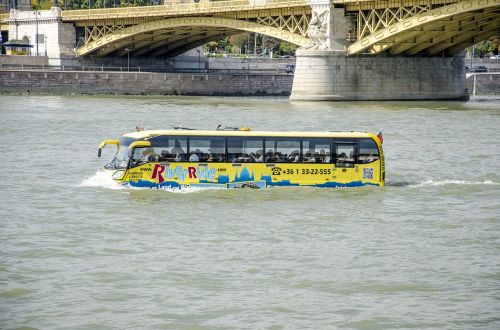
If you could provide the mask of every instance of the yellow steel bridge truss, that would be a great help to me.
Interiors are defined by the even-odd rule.
[[[413,5],[404,7],[366,8],[366,3],[359,8],[357,19],[357,41],[348,47],[347,54],[351,55],[366,52],[374,55],[384,51],[393,54],[407,54],[411,55],[421,53],[432,55],[440,53],[454,54],[478,42],[500,34],[500,0],[468,0],[466,1],[401,1],[400,3],[413,3]]]
[[[214,1],[202,0],[198,3],[166,0],[165,5],[155,6],[62,11],[62,20],[73,24],[82,31],[82,37],[77,46],[77,55],[95,54],[101,56],[112,54],[123,55],[127,54],[160,56],[177,54],[223,36],[228,36],[244,31],[254,32],[284,40],[303,47],[312,45],[307,33],[311,17],[310,0],[228,0]],[[343,7],[354,28],[346,37],[346,54],[351,55],[363,53],[378,54],[382,52],[394,54],[454,54],[471,45],[495,35],[500,35],[500,0],[332,0],[333,7]]]

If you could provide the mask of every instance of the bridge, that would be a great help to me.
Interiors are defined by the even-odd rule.
[[[311,47],[313,43],[308,32],[312,17],[311,0],[231,0],[194,3],[182,3],[168,2],[164,5],[158,6],[62,11],[62,20],[73,24],[83,30],[83,42],[76,51],[79,56],[90,54],[101,56],[112,54],[124,56],[127,49],[137,56],[173,56],[213,40],[245,31],[253,32],[287,41],[302,47]],[[333,7],[344,8],[345,15],[349,18],[345,36],[348,56],[366,52],[373,54],[387,52],[394,54],[454,54],[471,45],[500,33],[500,0],[474,0],[468,1],[446,0],[414,0],[410,1],[364,0],[332,0]],[[321,16],[312,23],[321,24]]]
[[[352,73],[366,57],[373,58],[371,62],[383,65],[418,65],[422,70],[422,79],[434,79],[431,72],[444,66],[448,68],[446,81],[455,80],[460,65],[454,59],[466,48],[500,33],[500,0],[283,0],[220,0],[166,1],[165,5],[153,6],[82,10],[54,11],[58,24],[65,26],[72,39],[64,41],[66,50],[72,49],[73,54],[82,57],[91,55],[99,57],[116,56],[172,57],[211,41],[246,31],[283,40],[299,46],[294,94],[309,93],[301,84],[302,78],[319,73],[324,79],[319,85],[330,98],[338,99],[328,88],[336,78],[350,82]],[[13,12],[6,21],[11,29],[14,24],[37,21],[41,18],[30,12]],[[341,88],[360,88],[359,78]],[[318,66],[333,70],[328,74],[313,71]],[[457,90],[465,86],[464,82],[449,88]],[[340,67],[343,75],[331,75]],[[429,60],[439,56],[446,59],[442,61]],[[454,93],[448,98],[453,98],[464,91]],[[403,72],[408,68],[401,68],[398,72]],[[430,59],[419,62],[423,58]]]
[[[130,52],[130,56],[174,56],[213,40],[247,31],[287,41],[301,47],[314,47],[311,22],[315,0],[239,0],[205,1],[200,2],[178,2],[168,1],[164,5],[153,6],[61,11],[61,21],[73,24],[77,30],[78,42],[76,52],[78,56],[93,54],[97,56],[119,55],[124,56]],[[348,56],[363,53],[378,54],[382,52],[393,54],[456,54],[473,44],[500,34],[500,0],[470,0],[466,1],[444,0],[332,0],[332,6],[342,8],[348,21],[345,30],[345,48]],[[2,30],[7,30],[8,14],[0,14]],[[313,23],[318,31],[324,18],[316,16]],[[35,15],[29,15],[19,20],[33,20]]]

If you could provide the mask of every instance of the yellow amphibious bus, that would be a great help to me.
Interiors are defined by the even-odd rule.
[[[113,160],[104,167],[108,170],[113,171],[112,176],[115,181],[134,187],[164,188],[205,187],[243,188],[241,187],[262,188],[273,186],[355,187],[366,185],[384,186],[385,175],[384,158],[380,137],[366,132],[292,132],[252,131],[247,128],[237,129],[197,130],[186,129],[137,131],[126,134],[119,140],[105,140],[99,145],[98,157],[105,145],[117,145],[117,151]]]

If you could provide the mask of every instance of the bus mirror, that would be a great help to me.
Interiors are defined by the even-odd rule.
[[[119,140],[105,140],[100,143],[98,151],[98,157],[101,157],[102,150],[106,145],[111,144],[119,146]]]

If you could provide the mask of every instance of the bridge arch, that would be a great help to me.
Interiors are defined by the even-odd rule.
[[[348,47],[348,55],[352,55],[367,51],[372,54],[376,54],[385,51],[395,54],[407,54],[426,53],[431,55],[443,52],[454,54],[480,41],[486,40],[490,37],[498,34],[500,29],[500,0],[467,0],[436,8],[414,16],[375,32],[355,42]]]
[[[84,56],[92,53],[102,56],[115,52],[122,55],[131,50],[128,46],[139,55],[149,52],[154,55],[175,55],[216,39],[222,34],[227,35],[235,34],[244,31],[253,32],[283,40],[302,47],[310,46],[310,39],[298,34],[272,27],[248,21],[214,17],[182,17],[178,18],[170,18],[148,22],[119,29],[98,38],[76,49],[77,56]],[[163,45],[168,47],[162,50]]]

